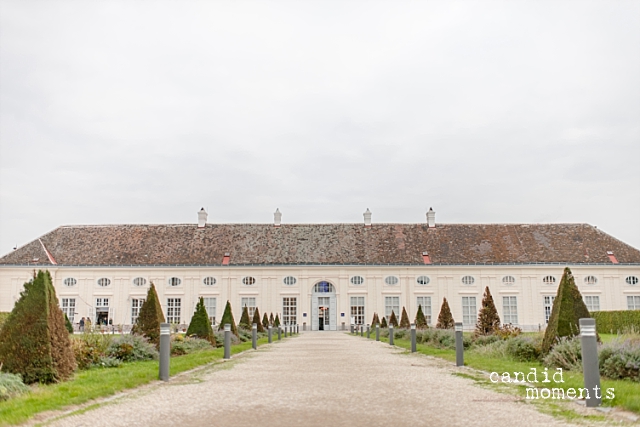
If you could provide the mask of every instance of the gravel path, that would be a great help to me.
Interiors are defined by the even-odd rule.
[[[175,378],[170,382],[146,388],[84,413],[58,420],[51,425],[68,427],[199,426],[261,426],[293,427],[308,426],[338,427],[343,426],[474,426],[499,425],[556,426],[567,424],[537,411],[530,405],[514,401],[513,397],[474,386],[470,380],[451,375],[453,368],[443,367],[443,362],[418,355],[401,355],[402,351],[385,344],[340,333],[304,333],[297,337],[263,347],[235,361],[220,364],[197,373]]]

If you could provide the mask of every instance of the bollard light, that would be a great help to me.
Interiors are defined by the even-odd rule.
[[[599,363],[597,349],[596,321],[592,318],[580,318],[579,322],[581,342],[582,361],[585,387],[587,390],[586,407],[596,407],[601,405],[602,391],[600,387],[600,382]]]
[[[169,381],[170,350],[170,323],[160,323],[160,344],[159,367],[159,379],[163,381]]]
[[[380,341],[380,325],[378,324],[376,324],[376,341]]]
[[[254,350],[257,349],[257,324],[255,323],[253,323],[252,328],[252,346]]]
[[[270,326],[268,326],[268,343],[272,343],[272,327]]]
[[[411,332],[410,331],[411,337],[411,352],[415,352],[417,351],[416,344],[416,326],[415,324],[411,324],[410,326]]]
[[[463,333],[463,323],[457,322],[454,328],[455,332],[456,354],[456,366],[464,366],[464,362]]]
[[[394,345],[394,340],[393,325],[389,325],[389,343],[390,345]]]
[[[224,359],[230,359],[231,334],[231,325],[229,324],[225,324],[224,327]]]
[[[370,324],[367,324],[366,327],[367,335],[367,339],[370,339]]]

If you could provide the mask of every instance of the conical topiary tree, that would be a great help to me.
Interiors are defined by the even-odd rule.
[[[396,328],[398,327],[398,323],[397,318],[393,310],[392,311],[388,322],[389,326],[394,326],[392,327]]]
[[[239,322],[238,325],[239,328],[245,330],[250,330],[251,328],[249,316],[248,307],[245,305],[242,310],[242,314]]]
[[[276,314],[273,324],[274,327],[276,327],[280,326],[280,320],[278,314]]]
[[[425,329],[429,328],[427,323],[426,318],[423,313],[421,305],[419,305],[415,320],[416,328],[417,329]]]
[[[154,284],[151,282],[146,299],[140,309],[138,318],[132,328],[131,333],[145,336],[149,341],[159,347],[160,324],[165,322],[165,319]]]
[[[410,322],[405,307],[403,307],[401,316],[401,320],[399,326],[402,329],[409,329],[410,327]]]
[[[65,325],[65,326],[67,330],[70,334],[73,334],[74,330],[73,331],[73,326],[68,317],[66,313],[64,313]]]
[[[34,279],[24,284],[24,289],[10,314],[0,330],[0,359],[3,371],[21,375],[22,379],[25,383],[50,383],[64,380],[70,377],[77,365],[68,332],[65,326],[65,319],[61,309],[48,271],[39,271]]]
[[[256,324],[257,326],[257,332],[263,332],[265,331],[260,319],[260,315],[258,307],[256,307],[254,313],[252,321],[252,324]]]
[[[377,313],[374,313],[371,325],[371,327],[375,327],[376,325],[380,324],[380,321]]]
[[[275,326],[274,323],[275,322],[273,313],[270,313],[269,322],[270,325]]]
[[[208,314],[205,307],[203,297],[200,297],[195,309],[195,311],[187,330],[187,336],[194,336],[198,338],[205,339],[215,346],[216,342],[213,330],[211,326]]]
[[[482,306],[478,315],[475,333],[476,336],[484,336],[493,334],[496,331],[500,329],[500,319],[491,294],[489,289],[487,286],[483,295]]]
[[[264,329],[268,329],[269,325],[269,321],[268,317],[266,313],[264,313],[262,321],[262,325]]]
[[[542,345],[542,353],[547,354],[558,341],[562,337],[567,337],[574,336],[579,334],[579,318],[590,318],[591,316],[575,283],[571,270],[567,267],[564,271],[554,302]]]
[[[231,331],[234,335],[238,336],[238,329],[235,322],[232,312],[231,305],[229,301],[227,301],[225,308],[219,327],[219,331],[224,331],[224,324],[230,324]]]
[[[436,328],[441,329],[453,329],[455,325],[454,319],[453,319],[449,305],[446,298],[443,298],[443,302],[441,308],[438,318]]]
[[[388,326],[387,322],[386,317],[383,316],[382,320],[380,324],[380,327],[383,328],[387,328]]]

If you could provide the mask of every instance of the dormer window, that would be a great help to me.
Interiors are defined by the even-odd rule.
[[[178,286],[181,284],[181,279],[177,277],[173,277],[169,278],[168,284],[173,287]]]
[[[547,285],[552,285],[556,283],[556,279],[554,276],[548,275],[550,276],[545,276],[543,279],[543,283]]]
[[[584,279],[584,283],[588,285],[594,285],[597,283],[597,279],[595,276],[591,275],[590,276],[586,276]]]

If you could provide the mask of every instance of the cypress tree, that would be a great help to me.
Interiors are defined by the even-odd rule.
[[[70,321],[66,313],[64,313],[65,325],[65,326],[67,330],[70,334],[73,334],[74,330],[73,331],[73,326]]]
[[[160,324],[165,322],[165,319],[154,284],[151,282],[147,295],[147,297],[140,309],[138,318],[132,328],[131,333],[145,336],[149,341],[159,347]]]
[[[392,310],[389,321],[389,325],[395,327],[393,328],[397,328],[398,327],[398,323],[397,318],[393,310]]]
[[[251,328],[248,310],[248,307],[245,305],[242,311],[242,314],[239,322],[238,325],[239,328],[245,330],[250,330]]]
[[[274,325],[274,318],[273,313],[270,313],[269,322],[270,325]]]
[[[590,318],[591,316],[575,283],[571,270],[567,267],[564,271],[554,302],[542,345],[542,353],[546,355],[558,341],[558,338],[574,336],[579,334],[579,318]]]
[[[436,328],[441,329],[454,329],[455,323],[451,313],[449,305],[445,297],[443,300],[437,323]]]
[[[377,313],[374,313],[372,321],[371,326],[374,327],[379,324],[380,324],[380,321]]]
[[[491,335],[500,328],[500,320],[492,296],[488,287],[486,286],[482,302],[482,307],[479,312],[476,326],[475,335],[478,336]]]
[[[263,329],[268,329],[269,325],[269,321],[268,317],[266,313],[265,312],[263,316],[262,323]]]
[[[216,341],[204,303],[203,297],[200,297],[195,309],[194,315],[192,317],[187,330],[187,336],[193,336],[207,340],[214,346],[216,345]]]
[[[415,320],[416,328],[417,329],[425,329],[429,328],[427,323],[426,318],[423,313],[421,305],[419,305]]]
[[[65,326],[65,319],[51,282],[51,277],[48,271],[39,271],[32,280],[24,284],[24,289],[10,314],[0,331],[0,360],[3,364],[3,371],[21,375],[24,382],[28,384],[37,382],[46,383],[61,381],[70,377],[77,365],[68,332]]]
[[[230,324],[231,331],[234,335],[238,336],[238,329],[235,322],[232,312],[231,305],[229,301],[227,301],[225,308],[219,327],[219,331],[224,331],[224,324]]]
[[[254,322],[257,326],[257,332],[265,332],[265,331],[260,319],[260,315],[258,307],[256,307],[254,313],[252,321],[252,325]]]
[[[380,324],[381,329],[382,328],[386,328],[388,327],[386,319],[387,318],[383,316],[382,320]]]
[[[276,314],[273,325],[276,327],[280,326],[280,323],[279,316],[280,315]]]
[[[410,327],[410,322],[405,307],[403,307],[401,316],[401,320],[399,326],[402,329],[409,329]]]

